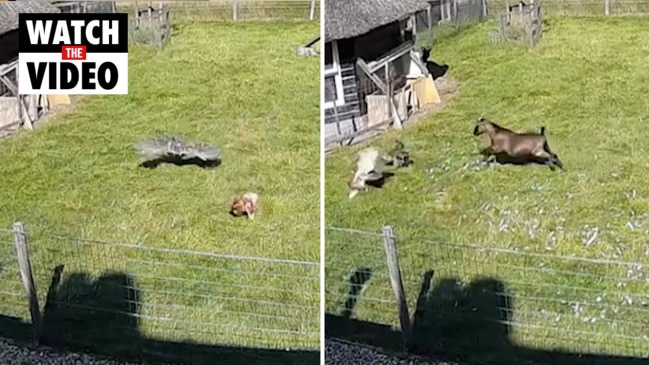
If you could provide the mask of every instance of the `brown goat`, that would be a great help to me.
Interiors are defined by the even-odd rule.
[[[514,158],[523,158],[528,160],[535,159],[541,160],[554,171],[556,166],[563,170],[563,165],[557,154],[553,153],[550,148],[545,133],[545,127],[541,127],[540,133],[517,133],[511,130],[489,121],[484,118],[480,118],[477,122],[473,132],[474,136],[485,134],[489,137],[490,145],[483,152],[488,159],[492,156],[505,155]]]

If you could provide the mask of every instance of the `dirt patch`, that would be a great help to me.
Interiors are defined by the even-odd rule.
[[[48,123],[54,116],[58,116],[73,112],[78,105],[80,101],[85,95],[70,95],[70,104],[66,105],[58,105],[51,108],[41,115],[39,119],[34,122],[33,125],[34,129],[40,128]],[[14,135],[23,130],[22,126],[15,126],[1,130],[0,131],[0,139],[8,138]]]
[[[432,104],[419,110],[411,116],[405,124],[406,125],[412,125],[418,122],[422,119],[430,115],[443,110],[451,98],[456,94],[459,89],[460,85],[459,81],[447,76],[443,76],[434,81],[441,99],[441,102],[437,104]]]
[[[58,105],[50,109],[44,114],[41,117],[35,124],[34,127],[37,128],[37,124],[40,127],[52,119],[52,117],[72,112],[78,106],[81,99],[84,98],[84,95],[71,95],[69,96],[71,103],[67,105]]]

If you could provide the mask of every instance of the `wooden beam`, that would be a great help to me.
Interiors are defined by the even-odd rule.
[[[359,67],[376,85],[385,95],[388,95],[388,92],[387,87],[376,75],[371,72],[367,64],[362,58],[358,58],[356,62],[356,63]]]
[[[341,136],[337,136],[329,138],[330,139],[325,139],[325,145],[328,145],[340,143],[346,140],[354,139],[358,137],[363,135],[390,125],[393,121],[389,119],[385,120],[367,128]]]
[[[417,19],[415,14],[414,14],[410,16],[410,20],[412,28],[411,31],[414,37],[416,38],[417,30]]]
[[[393,61],[402,56],[413,48],[415,44],[413,41],[407,41],[396,47],[388,52],[382,57],[375,61],[368,63],[368,67],[371,72],[374,72],[382,67],[384,63],[389,63]]]
[[[27,105],[24,100],[24,95],[20,95],[18,99],[19,105],[22,115],[22,119],[24,123],[24,127],[29,130],[33,130],[33,122],[36,120],[32,120]],[[32,95],[27,95],[30,96]]]
[[[390,76],[390,72],[389,63],[385,63],[384,70],[385,78],[385,82],[387,86],[387,91],[386,95],[387,107],[388,116],[390,120],[394,119],[393,109],[395,109],[393,103],[393,99],[394,87],[392,78]]]
[[[13,127],[20,126],[22,123],[23,122],[19,120],[19,121],[14,122],[0,126],[0,131],[8,129]]]
[[[0,76],[4,76],[12,71],[17,68],[18,62],[17,60],[14,61],[5,65],[0,65]]]
[[[11,82],[6,76],[0,76],[0,80],[14,95],[18,95],[18,87]]]

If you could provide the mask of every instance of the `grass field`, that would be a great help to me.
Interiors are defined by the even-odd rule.
[[[125,325],[147,336],[221,344],[287,348],[317,346],[319,337],[319,283],[317,266],[282,264],[153,251],[95,243],[85,244],[51,237],[55,235],[111,242],[126,242],[146,247],[178,249],[319,262],[319,59],[295,57],[295,49],[319,31],[319,23],[195,23],[175,26],[171,42],[160,52],[131,46],[129,69],[129,95],[87,97],[70,113],[52,118],[44,127],[0,142],[0,226],[9,228],[14,221],[22,221],[27,227],[42,307],[55,265],[66,264],[59,301],[102,305],[90,289],[125,282],[140,289],[141,311],[139,323],[132,318]],[[215,169],[167,165],[151,170],[139,167],[140,159],[133,147],[140,138],[160,135],[182,135],[189,139],[217,145],[221,150],[223,164]],[[4,236],[0,292],[23,293],[9,233]],[[260,195],[261,211],[253,221],[228,215],[232,196],[254,190]],[[28,318],[24,298],[0,300],[0,313]],[[104,342],[107,328],[120,321],[117,317],[98,318],[100,312],[91,313]],[[110,270],[125,271],[135,277],[136,285],[121,273],[98,279]],[[83,317],[79,306],[70,314]],[[76,339],[88,338],[84,331]],[[108,291],[109,296],[126,294]]]
[[[452,38],[441,39],[432,56],[437,62],[450,64],[449,76],[460,80],[460,90],[444,110],[401,132],[390,132],[359,147],[337,150],[326,162],[326,225],[378,232],[384,223],[394,225],[411,308],[420,289],[422,274],[435,269],[435,287],[428,301],[433,312],[415,320],[416,341],[427,350],[496,363],[521,363],[524,359],[510,359],[512,346],[621,355],[647,355],[647,280],[642,265],[629,265],[620,261],[647,262],[647,213],[649,206],[649,176],[646,172],[649,134],[646,124],[649,108],[643,97],[649,90],[649,68],[644,67],[649,48],[640,41],[649,35],[645,19],[631,18],[549,18],[541,43],[532,50],[511,45],[490,43],[488,33],[496,26],[491,23],[477,25]],[[565,164],[566,172],[553,172],[545,166],[505,166],[477,167],[478,151],[484,142],[472,136],[474,122],[481,114],[513,129],[534,130],[546,125],[551,145]],[[326,243],[327,311],[336,311],[340,294],[346,291],[345,277],[350,268],[369,267],[379,274],[364,290],[363,297],[391,299],[380,237],[329,230]],[[382,191],[372,191],[348,201],[346,180],[355,166],[355,153],[371,144],[387,151],[399,136],[411,150],[416,164],[399,172]],[[487,303],[479,290],[504,285],[513,297],[513,310],[506,320],[514,324],[509,334],[484,319],[502,316],[501,308],[511,304]],[[360,300],[355,313],[360,319],[397,325],[396,306]],[[569,256],[614,260],[594,263],[563,258]]]

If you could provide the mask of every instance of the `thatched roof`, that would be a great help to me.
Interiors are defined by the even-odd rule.
[[[0,35],[1,35],[18,28],[18,13],[56,13],[60,12],[59,8],[50,4],[46,1],[18,1],[10,2],[4,1],[6,2],[0,2]]]
[[[325,41],[329,41],[355,37],[366,33],[381,26],[403,19],[409,15],[424,9],[428,8],[428,3],[423,0],[327,0],[325,3]]]

